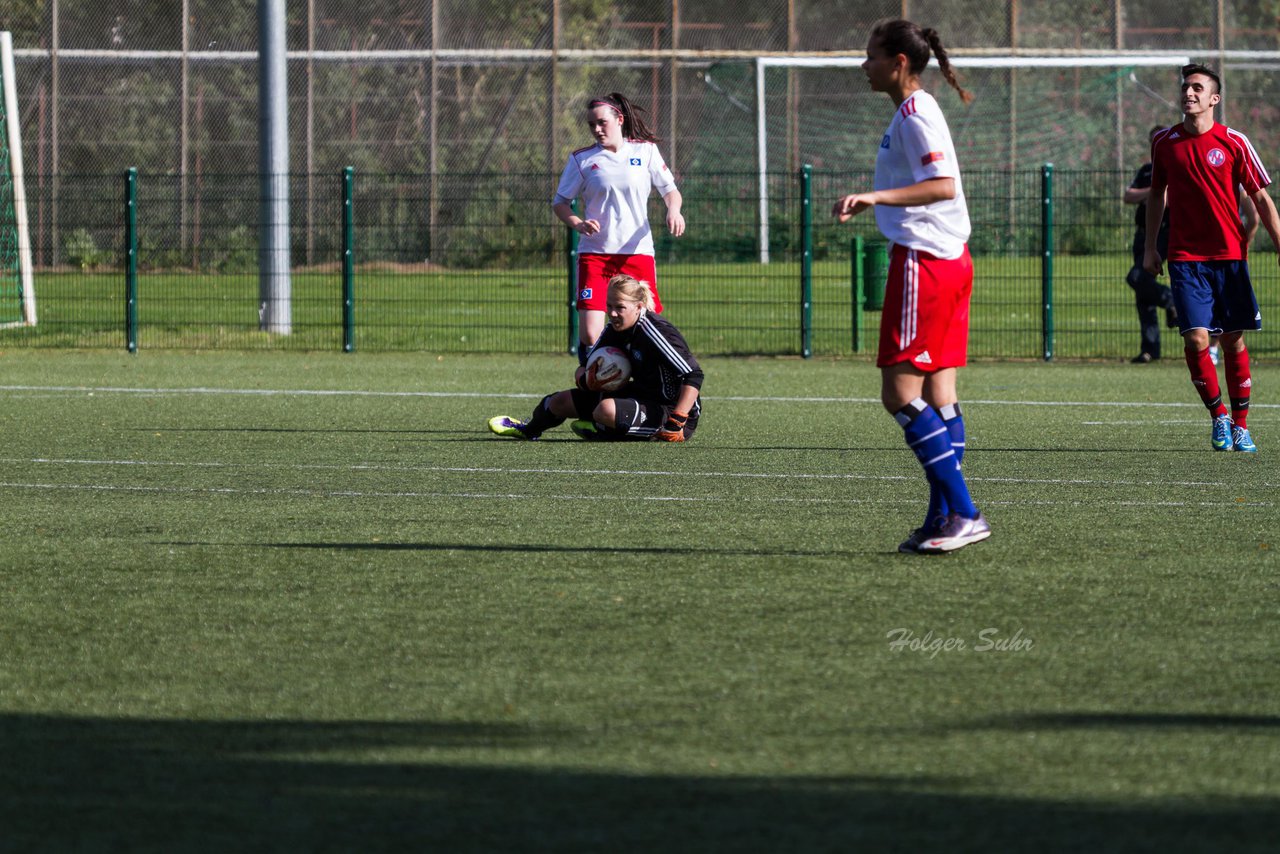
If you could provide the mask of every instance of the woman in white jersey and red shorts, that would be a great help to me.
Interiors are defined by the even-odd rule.
[[[967,104],[973,97],[959,86],[937,32],[904,20],[885,20],[873,25],[862,66],[872,90],[887,93],[897,109],[879,145],[873,192],[849,194],[834,204],[833,215],[842,222],[872,207],[879,227],[892,244],[877,363],[882,372],[882,402],[904,430],[906,440],[923,466],[930,488],[930,503],[923,522],[898,548],[905,553],[936,553],[952,551],[990,536],[990,526],[972,501],[960,467],[965,444],[964,427],[956,393],[956,370],[966,364],[973,268],[967,247],[970,224],[955,152],[948,126],[936,100],[921,88],[920,76],[933,54],[944,77]]]
[[[569,155],[551,206],[558,218],[581,235],[578,247],[579,360],[583,360],[587,351],[604,330],[608,282],[621,272],[650,285],[658,313],[663,306],[657,292],[653,240],[646,210],[651,190],[656,188],[666,206],[666,226],[676,238],[684,234],[685,222],[681,213],[682,199],[673,177],[657,146],[658,139],[637,115],[638,109],[618,92],[588,103],[587,122],[596,142]],[[583,216],[574,213],[570,204],[580,195],[583,200]]]

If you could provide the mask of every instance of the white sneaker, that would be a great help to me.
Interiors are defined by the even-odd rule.
[[[916,552],[924,554],[931,554],[949,552],[988,538],[991,534],[990,524],[981,513],[976,519],[970,519],[954,513],[948,516],[941,529],[919,544]]]

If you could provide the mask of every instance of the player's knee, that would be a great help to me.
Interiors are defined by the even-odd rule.
[[[568,418],[574,414],[575,406],[572,393],[568,391],[560,391],[547,396],[544,400],[544,406],[548,412],[559,417]]]
[[[1197,352],[1209,348],[1209,335],[1207,330],[1198,328],[1190,330],[1183,334],[1185,349],[1192,352]]]
[[[592,417],[595,422],[607,427],[612,427],[616,426],[617,416],[617,408],[614,399],[610,398],[602,399],[592,412]]]
[[[1243,332],[1233,332],[1231,333],[1225,333],[1220,336],[1219,342],[1225,352],[1238,352],[1245,349]]]

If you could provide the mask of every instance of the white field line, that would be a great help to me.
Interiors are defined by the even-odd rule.
[[[588,476],[727,478],[770,480],[842,480],[915,482],[921,480],[921,475],[873,475],[849,473],[769,473],[745,472],[652,470],[544,468],[415,466],[372,464],[300,464],[266,463],[185,462],[134,460],[109,460],[34,458],[0,458],[0,463],[45,465],[228,469],[268,469],[411,473]],[[1108,487],[1119,486],[1228,487],[1230,483],[1209,481],[1153,481],[990,477],[968,476],[967,481],[974,482],[1033,485],[1096,486]]]
[[[197,487],[116,486],[94,484],[71,484],[0,482],[0,489],[175,495],[264,496],[308,497],[326,499],[461,499],[500,500],[607,501],[671,503],[712,503],[801,504],[873,505],[918,505],[919,499],[806,498],[755,498],[738,495],[713,496],[601,495],[577,494],[548,495],[540,494],[463,492],[373,491]],[[1109,502],[1106,506],[1149,507],[1275,507],[1274,502],[1252,501],[1148,501],[1122,500]],[[1096,502],[1079,500],[1067,501],[1035,501],[993,500],[984,502],[984,506],[1054,506],[1097,507]]]
[[[103,386],[44,386],[0,385],[0,392],[33,392],[82,394],[201,395],[363,397],[421,398],[539,399],[541,394],[515,393],[341,390],[337,389],[256,389],[200,387],[178,388],[138,388]],[[1000,399],[961,399],[964,405],[1072,407],[1204,408],[1201,402],[1075,401],[1047,401]],[[801,403],[880,404],[879,398],[804,396],[709,396],[707,400],[762,403]],[[1252,403],[1250,409],[1280,408],[1280,404]]]
[[[56,490],[165,494],[183,494],[245,496],[282,496],[324,498],[399,499],[410,498],[433,499],[467,499],[592,501],[658,502],[693,503],[750,502],[766,504],[790,503],[809,504],[919,504],[919,499],[900,499],[876,500],[852,498],[745,498],[739,495],[710,496],[606,495],[574,494],[555,495],[493,492],[401,491],[376,491],[215,487],[117,486],[94,484],[72,484],[0,482],[0,489]]]

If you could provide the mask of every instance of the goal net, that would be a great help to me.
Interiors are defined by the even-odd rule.
[[[11,33],[0,31],[0,326],[35,325],[36,311],[31,245],[22,168],[22,157]]]

